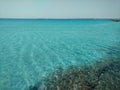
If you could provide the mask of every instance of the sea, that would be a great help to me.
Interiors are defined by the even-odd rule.
[[[61,67],[65,69],[70,66],[75,65],[79,66],[79,67],[92,65],[97,62],[98,62],[103,58],[108,56],[112,54],[107,52],[112,49],[114,50],[116,48],[110,48],[120,44],[120,22],[114,22],[110,20],[94,20],[66,19],[67,20],[61,19],[0,19],[0,90],[24,90],[28,87],[35,84],[37,82],[42,78],[47,76],[50,72],[53,72],[56,68]]]

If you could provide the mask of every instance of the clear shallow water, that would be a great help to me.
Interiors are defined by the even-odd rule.
[[[120,23],[118,22],[114,22],[106,20],[5,20],[1,19],[0,22],[0,89],[3,90],[23,90],[36,82],[42,77],[46,75],[48,73],[52,71],[57,67],[63,67],[65,68],[72,65],[77,65],[81,66],[86,65],[90,65],[94,63],[101,58],[106,56],[106,49],[110,47],[115,45],[120,42]]]

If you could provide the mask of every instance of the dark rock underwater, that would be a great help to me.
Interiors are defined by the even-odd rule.
[[[106,52],[108,55],[108,57],[103,58],[99,61],[94,64],[94,65],[82,67],[76,66],[71,66],[65,70],[63,68],[59,68],[55,71],[51,73],[47,76],[34,85],[29,87],[28,90],[120,90],[120,49],[119,44],[118,46],[110,47],[110,49]]]

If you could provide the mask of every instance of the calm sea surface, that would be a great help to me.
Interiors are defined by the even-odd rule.
[[[50,72],[54,71],[57,67],[61,67],[66,68],[71,65],[86,66],[91,65],[102,58],[107,56],[106,51],[110,48],[108,47],[114,46],[120,43],[120,22],[113,22],[109,20],[20,20],[4,19],[0,19],[0,90],[23,90],[31,85],[33,85],[43,77],[47,75]]]

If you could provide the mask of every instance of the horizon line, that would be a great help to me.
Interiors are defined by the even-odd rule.
[[[25,20],[29,19],[30,21],[30,19],[33,20],[31,19],[35,20],[33,19],[38,20],[120,20],[120,18],[0,18],[1,19],[16,19],[20,20],[24,19],[22,20],[26,19]]]

